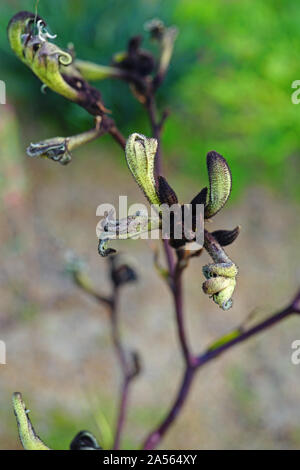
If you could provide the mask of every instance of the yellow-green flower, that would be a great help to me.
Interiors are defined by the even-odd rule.
[[[151,204],[156,205],[160,205],[160,200],[156,190],[155,173],[155,158],[158,144],[156,139],[152,138],[148,138],[141,134],[134,133],[129,136],[126,145],[126,151],[125,149],[127,164],[135,180],[138,184]]]
[[[90,113],[94,115],[102,115],[106,110],[101,100],[101,96],[98,90],[92,87],[84,79],[74,64],[72,55],[68,51],[64,51],[51,41],[56,37],[48,32],[46,22],[41,18],[30,12],[20,12],[13,17],[10,22],[7,29],[9,41],[12,49],[19,59],[30,68],[37,77],[48,87],[52,90],[70,100],[82,106]]]

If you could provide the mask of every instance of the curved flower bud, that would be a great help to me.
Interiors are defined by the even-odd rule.
[[[24,46],[26,42],[29,38],[36,24],[36,22],[42,19],[37,15],[37,16],[32,13],[25,11],[21,11],[14,16],[10,21],[7,28],[8,38],[12,49],[19,59],[26,63],[26,59],[24,53]]]
[[[127,141],[125,150],[127,163],[130,170],[135,180],[138,184],[151,204],[160,205],[160,200],[156,190],[156,185],[154,173],[155,167],[155,159],[158,143],[156,139],[152,138],[148,138],[143,135],[137,133],[133,133],[129,137]]]
[[[232,307],[232,300],[231,298],[235,288],[237,280],[220,276],[213,278],[215,277],[209,279],[203,283],[203,290],[205,294],[211,295],[215,303],[217,303],[223,310],[227,310]]]
[[[8,36],[11,47],[15,53],[33,72],[45,85],[54,91],[68,99],[82,106],[90,113],[94,115],[100,115],[107,111],[101,101],[101,96],[99,91],[89,85],[83,78],[74,65],[72,55],[49,41],[49,39],[56,38],[48,32],[46,22],[41,18],[30,12],[20,12],[12,18],[8,26]]]
[[[210,264],[203,267],[203,273],[206,278],[206,279],[215,278],[217,277],[215,276],[223,276],[229,278],[234,278],[238,275],[238,270],[235,264],[231,262],[227,262],[229,263],[224,263]]]
[[[96,127],[88,131],[74,136],[68,137],[58,137],[47,139],[43,141],[36,143],[31,143],[27,150],[27,155],[31,157],[39,157],[51,159],[58,162],[63,165],[68,164],[71,160],[72,157],[70,152],[78,147],[95,139],[100,135],[101,130],[98,125]]]
[[[212,151],[207,154],[207,166],[209,178],[209,194],[208,201],[207,205],[205,209],[205,218],[209,218],[215,215],[225,204],[230,194],[232,181],[231,174],[229,167],[226,161],[223,156],[214,151]]]
[[[213,277],[207,280],[203,283],[203,289],[204,293],[210,295],[214,295],[218,293],[222,290],[226,288],[231,285],[231,279],[225,277],[220,276],[216,277]]]
[[[20,439],[23,446],[25,450],[50,450],[50,448],[45,445],[37,435],[32,425],[28,415],[29,411],[26,408],[25,404],[22,399],[22,394],[15,392],[12,399],[13,403],[13,407],[17,422]]]
[[[213,299],[215,303],[219,305],[223,310],[227,310],[231,308],[233,303],[232,299],[232,295],[234,291],[236,285],[236,281],[232,278],[229,285],[218,292],[218,293],[213,295]]]
[[[215,303],[216,303],[224,310],[228,310],[232,305],[232,300],[231,298],[236,285],[236,277],[238,273],[238,268],[229,258],[217,240],[212,234],[205,230],[205,234],[204,247],[212,258],[214,263],[204,266],[202,270],[204,275],[207,280],[203,283],[203,289],[204,293],[211,295]]]

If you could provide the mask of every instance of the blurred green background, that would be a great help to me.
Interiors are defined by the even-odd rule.
[[[130,36],[144,32],[144,22],[156,16],[179,27],[179,33],[169,73],[158,94],[159,107],[172,110],[163,135],[164,167],[182,201],[190,200],[207,181],[204,156],[212,148],[227,157],[233,175],[233,192],[228,205],[212,222],[212,229],[242,226],[242,232],[236,243],[227,250],[240,269],[233,309],[224,314],[201,292],[202,266],[209,260],[195,259],[185,276],[188,333],[195,350],[200,350],[244,320],[250,312],[256,311],[256,320],[285,304],[300,284],[299,255],[300,221],[299,215],[300,125],[300,107],[291,103],[292,82],[300,78],[300,3],[293,0],[209,0],[40,0],[38,13],[47,20],[61,47],[74,43],[78,58],[109,64],[114,53],[125,49]],[[117,203],[119,194],[127,194],[132,202],[144,200],[127,169],[124,156],[116,144],[107,136],[74,152],[72,163],[65,168],[48,160],[28,159],[25,153],[27,144],[58,135],[68,136],[92,127],[92,118],[82,109],[49,91],[41,93],[41,82],[10,52],[5,29],[10,18],[20,10],[34,11],[35,0],[2,0],[0,20],[0,79],[6,81],[8,105],[0,107],[0,185],[1,190],[0,271],[0,338],[7,343],[7,366],[0,366],[0,448],[18,448],[15,422],[10,405],[11,393],[18,390],[23,393],[38,433],[52,448],[66,448],[79,429],[88,429],[100,437],[102,445],[109,447],[117,409],[119,378],[116,360],[112,352],[106,312],[75,287],[64,271],[64,253],[70,248],[86,260],[89,273],[103,294],[109,291],[105,261],[98,256],[95,232],[97,205],[103,202]],[[196,448],[300,448],[299,370],[290,361],[291,343],[300,336],[299,321],[296,317],[242,346],[202,371],[182,414],[162,444],[163,448],[189,449]],[[136,448],[147,433],[164,415],[180,379],[182,368],[169,292],[153,268],[152,252],[144,241],[115,243],[117,247],[134,257],[140,276],[139,284],[124,288],[121,305],[122,332],[127,345],[140,351],[143,361],[143,373],[134,386],[123,444],[125,448]],[[136,102],[125,83],[108,81],[97,84],[109,109],[125,136],[134,131],[149,134],[149,126],[141,105]],[[156,51],[145,35],[143,47]]]

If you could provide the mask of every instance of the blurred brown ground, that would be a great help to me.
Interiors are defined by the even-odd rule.
[[[103,202],[117,203],[118,195],[128,195],[130,202],[143,202],[143,198],[126,168],[117,162],[124,157],[118,148],[109,146],[93,143],[75,154],[71,164],[65,167],[46,161],[30,159],[21,150],[19,164],[28,183],[19,199],[10,201],[2,208],[0,296],[1,300],[0,337],[7,344],[7,365],[0,365],[0,448],[18,448],[17,432],[11,405],[11,394],[15,391],[22,391],[38,434],[51,446],[65,448],[78,430],[87,429],[99,434],[98,425],[105,415],[110,425],[114,423],[118,393],[119,374],[110,343],[109,328],[105,310],[77,288],[64,272],[64,252],[70,248],[84,259],[96,286],[104,293],[110,289],[106,274],[107,262],[97,254],[96,225],[96,207]],[[293,318],[234,349],[200,371],[184,410],[162,444],[162,448],[184,449],[281,448],[295,449],[300,447],[300,410],[299,405],[300,367],[291,364],[291,342],[300,338],[299,318]],[[207,254],[193,261],[184,277],[187,328],[195,351],[200,351],[215,339],[244,320],[251,311],[257,309],[256,320],[283,307],[300,285],[300,269],[298,264],[300,227],[299,208],[267,189],[255,186],[255,182],[239,201],[230,205],[213,220],[212,229],[231,228],[240,223],[242,231],[236,243],[227,250],[240,269],[233,309],[227,312],[222,311],[202,293],[202,266],[208,261]],[[153,268],[152,253],[146,241],[122,241],[115,244],[120,251],[129,253],[136,262],[140,278],[139,283],[123,289],[121,307],[123,340],[142,355],[143,373],[133,385],[129,412],[123,444],[130,448],[137,447],[148,432],[164,415],[176,390],[182,371],[182,364],[174,324],[172,303],[168,290]],[[170,180],[177,189],[182,201],[189,200],[200,189],[194,182],[170,173]],[[20,142],[23,150],[28,143],[27,137]]]

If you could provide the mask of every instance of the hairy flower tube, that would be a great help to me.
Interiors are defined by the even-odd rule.
[[[158,144],[156,139],[152,138],[148,138],[143,135],[137,133],[133,133],[128,138],[125,151],[126,159],[128,166],[134,178],[144,193],[149,202],[154,205],[160,205],[160,200],[156,190],[155,171],[155,158]]]
[[[7,28],[8,38],[12,49],[19,59],[28,66],[39,79],[48,87],[57,93],[85,108],[91,115],[102,115],[106,110],[101,100],[101,96],[99,91],[88,84],[74,64],[72,55],[68,52],[60,48],[51,42],[56,36],[51,35],[48,31],[46,22],[40,17],[30,12],[22,11],[15,15],[11,20]]]

